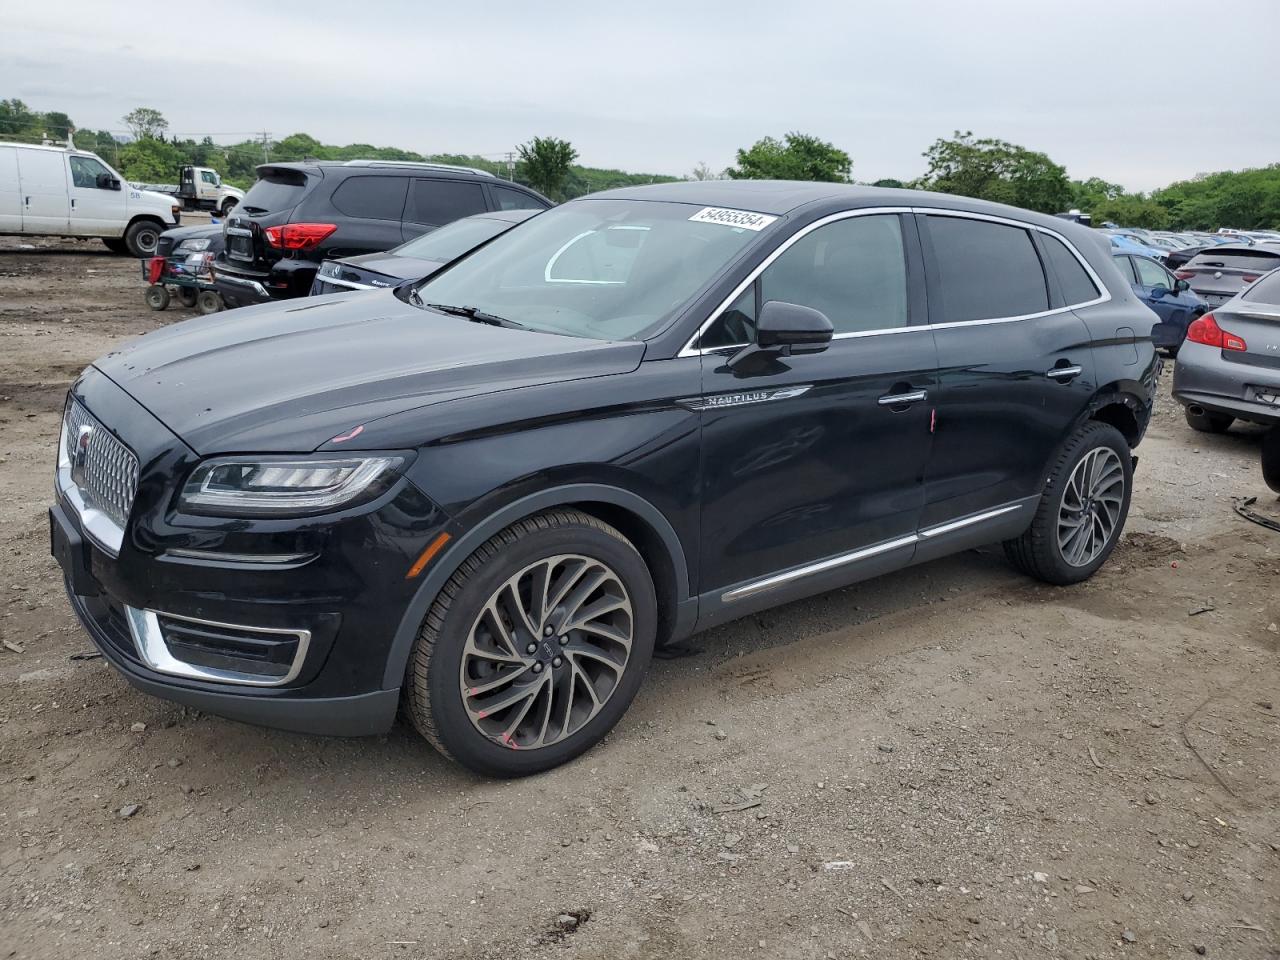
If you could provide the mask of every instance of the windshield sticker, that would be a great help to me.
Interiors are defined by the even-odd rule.
[[[732,227],[746,229],[759,232],[774,222],[779,218],[774,216],[745,211],[723,208],[705,207],[688,219],[694,222],[713,223]]]

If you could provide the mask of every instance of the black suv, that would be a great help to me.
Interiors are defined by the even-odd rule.
[[[548,208],[552,203],[534,191],[477,169],[436,164],[367,160],[339,162],[275,163],[257,167],[258,179],[224,224],[225,250],[215,262],[215,285],[227,306],[234,307],[308,295],[321,261],[384,251],[458,219],[485,211]]]
[[[376,734],[389,728],[400,704],[426,739],[474,770],[507,777],[549,768],[586,750],[615,724],[635,695],[656,646],[761,609],[1000,540],[1014,566],[1055,585],[1089,578],[1116,546],[1129,508],[1136,448],[1149,422],[1160,366],[1149,336],[1156,319],[1119,275],[1103,237],[1060,219],[959,197],[839,185],[741,181],[667,184],[605,192],[548,210],[421,282],[173,325],[113,350],[72,385],[59,451],[51,536],[75,610],[106,658],[137,688],[226,717],[324,734]]]

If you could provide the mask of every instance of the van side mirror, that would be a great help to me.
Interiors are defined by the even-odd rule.
[[[97,175],[96,180],[96,185],[98,189],[111,190],[117,191],[121,189],[121,184],[119,180],[109,174],[104,172]]]
[[[734,368],[750,358],[762,354],[788,356],[821,352],[829,346],[833,336],[833,325],[827,316],[818,310],[798,304],[782,301],[767,301],[762,306],[756,325],[756,343],[743,348],[729,360],[728,367]]]

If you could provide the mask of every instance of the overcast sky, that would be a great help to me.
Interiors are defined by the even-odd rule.
[[[1203,172],[1280,162],[1280,114],[1274,98],[1279,81],[1280,0],[1154,0],[836,0],[783,3],[648,0],[622,5],[574,0],[437,4],[410,0],[309,0],[285,5],[221,0],[153,6],[82,0],[5,4],[0,59],[0,98],[16,96],[38,110],[65,110],[81,128],[120,129],[120,116],[139,104],[159,108],[175,133],[232,142],[254,131],[305,132],[329,143],[365,142],[417,150],[498,155],[537,134],[569,138],[585,164],[683,176],[702,160],[716,170],[733,163],[736,149],[764,136],[798,130],[828,139],[851,154],[856,179],[913,178],[925,170],[921,154],[933,140],[960,128],[1044,151],[1076,178],[1097,176],[1143,190]]]

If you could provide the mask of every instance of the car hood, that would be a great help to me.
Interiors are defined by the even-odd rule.
[[[631,372],[643,359],[644,343],[633,341],[612,342],[490,326],[417,308],[400,301],[392,291],[375,290],[319,297],[241,309],[176,324],[143,336],[100,358],[93,365],[136,399],[199,454],[246,452],[306,452],[382,417],[466,397],[536,385]],[[429,419],[424,418],[417,444],[431,439]],[[359,448],[358,434],[350,439],[350,448]]]
[[[360,255],[344,258],[337,262],[344,267],[354,268],[362,272],[382,275],[400,280],[424,278],[439,269],[443,262],[413,257],[399,256],[381,252]]]

